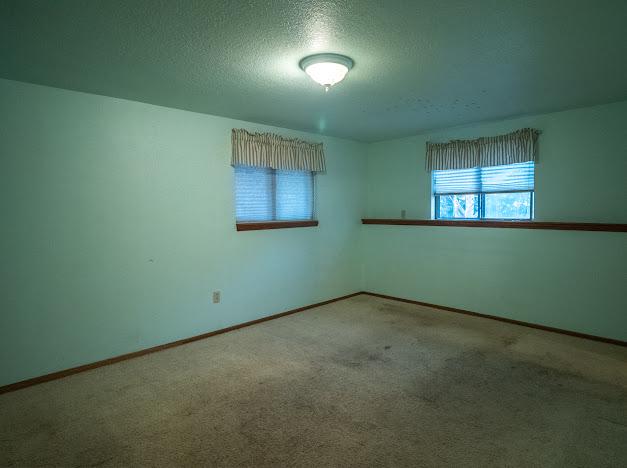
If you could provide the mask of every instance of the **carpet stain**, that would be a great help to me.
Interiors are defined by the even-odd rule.
[[[383,364],[391,362],[391,358],[383,355],[381,352],[375,351],[371,351],[357,348],[359,349],[342,350],[342,352],[329,356],[329,361],[335,364],[349,368],[360,368],[370,364]]]
[[[404,324],[408,321],[411,321],[415,326],[426,327],[434,326],[438,324],[437,318],[430,315],[420,313],[416,313],[416,311],[408,311],[406,306],[403,304],[387,303],[387,302],[377,306],[377,311],[392,324],[400,325]]]

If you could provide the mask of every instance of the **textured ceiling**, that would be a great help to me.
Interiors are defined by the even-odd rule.
[[[543,112],[627,99],[627,0],[448,0],[260,1],[154,0],[0,0],[0,77],[25,81],[366,141],[373,141],[419,133],[425,130],[523,114]],[[307,54],[333,51],[351,56],[356,63],[346,80],[326,93],[298,68],[298,61]]]

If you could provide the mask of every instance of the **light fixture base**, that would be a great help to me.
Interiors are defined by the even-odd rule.
[[[299,63],[300,68],[314,81],[323,86],[327,93],[330,87],[342,81],[346,75],[353,67],[354,63],[352,59],[343,55],[331,53],[322,53],[305,57]]]
[[[349,70],[353,69],[354,62],[351,58],[340,54],[330,53],[321,53],[304,57],[299,63],[299,67],[304,71],[306,71],[306,68],[310,65],[327,62],[328,63],[335,63],[343,65]]]

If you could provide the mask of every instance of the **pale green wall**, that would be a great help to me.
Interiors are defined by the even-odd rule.
[[[603,336],[627,340],[627,233],[516,230],[438,227],[368,226],[362,227],[363,259],[363,282],[365,290]],[[627,101],[609,105],[476,125],[370,145],[368,152],[367,212],[369,217],[400,217],[400,210],[406,209],[408,218],[430,218],[430,175],[424,170],[425,142],[494,135],[529,126],[541,129],[539,162],[536,168],[536,220],[627,223]]]
[[[360,287],[358,239],[360,217],[364,214],[365,144],[116,99],[0,80],[0,202],[2,217],[0,323],[0,385],[183,338],[358,291]],[[328,171],[317,178],[319,227],[236,233],[234,225],[234,206],[230,160],[230,130],[234,127],[271,131],[325,143]],[[211,304],[211,291],[222,291],[222,304]]]
[[[625,197],[627,103],[492,123],[370,145],[111,98],[0,80],[0,205],[2,216],[0,278],[4,289],[0,299],[0,385],[160,344],[342,295],[362,289],[627,340],[627,302],[625,290],[627,249],[625,233],[604,233],[385,226],[360,226],[359,217],[398,217],[402,208],[413,218],[429,217],[430,181],[424,170],[424,141],[490,135],[528,126],[541,128],[540,163],[537,167],[537,220],[626,222]],[[236,233],[234,226],[230,131],[235,126],[324,141],[329,171],[318,177],[318,228]],[[222,291],[222,304],[212,305],[209,298],[213,289]]]

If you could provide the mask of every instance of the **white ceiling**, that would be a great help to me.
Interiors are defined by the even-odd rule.
[[[492,0],[338,1],[72,0],[3,0],[0,4],[0,77],[60,87],[366,141],[375,141],[419,133],[426,130],[524,114],[543,112],[627,99],[627,0]],[[356,65],[344,81],[326,93],[298,68],[298,61],[308,54],[331,51],[351,56]]]

